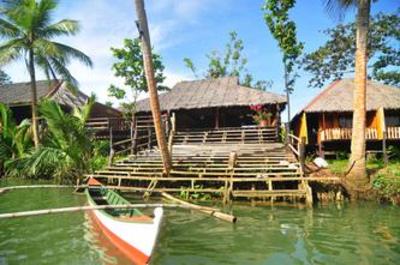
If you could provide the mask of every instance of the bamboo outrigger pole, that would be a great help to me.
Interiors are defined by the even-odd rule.
[[[143,56],[145,74],[149,93],[150,97],[150,105],[152,113],[157,141],[161,154],[163,164],[164,174],[168,175],[172,167],[171,158],[168,149],[167,141],[166,141],[164,129],[162,125],[161,120],[160,106],[157,91],[157,85],[155,80],[153,64],[152,59],[150,39],[146,13],[145,14],[144,1],[142,0],[135,0],[136,11],[138,20],[137,24],[139,32],[139,36],[141,40],[141,45]]]
[[[188,209],[193,209],[212,216],[225,221],[229,222],[234,223],[237,221],[237,217],[233,215],[227,214],[220,211],[219,209],[192,204],[174,197],[168,193],[162,192],[161,195],[167,199],[186,207],[190,208]]]

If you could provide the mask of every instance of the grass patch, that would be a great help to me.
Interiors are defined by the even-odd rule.
[[[391,201],[396,204],[400,203],[400,159],[393,160],[389,161],[388,167],[385,167],[383,161],[375,158],[370,158],[372,159],[367,160],[367,169],[371,176],[372,182],[372,186],[382,197],[387,199]],[[339,160],[329,160],[329,169],[332,174],[339,175],[343,175],[347,173],[348,167],[348,159],[341,159]]]

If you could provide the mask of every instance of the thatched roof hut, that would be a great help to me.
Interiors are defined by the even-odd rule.
[[[348,148],[351,137],[352,130],[353,94],[355,84],[353,79],[341,79],[333,82],[324,89],[292,119],[291,125],[297,135],[301,137],[305,137],[308,143],[318,145],[320,149],[327,148],[330,144],[335,147],[341,146],[336,142],[345,141],[344,147]],[[369,142],[377,141],[383,139],[384,132],[387,132],[387,139],[394,140],[400,138],[400,88],[387,85],[374,81],[368,79],[366,94],[366,108],[367,112],[366,123],[367,128],[366,137]]]
[[[39,101],[46,98],[54,100],[63,106],[66,110],[81,106],[86,103],[88,96],[80,91],[73,93],[67,88],[65,82],[52,80],[54,81],[37,81],[36,85],[37,87],[37,97]],[[0,86],[0,102],[7,105],[12,109],[17,120],[21,120],[25,118],[30,118],[31,91],[30,82],[24,82],[20,83],[16,83]],[[120,111],[100,103],[96,102],[93,108],[91,117],[120,117],[121,115]]]
[[[240,85],[237,77],[224,77],[222,78],[179,82],[169,91],[159,95],[160,106],[162,111],[170,112],[174,112],[178,115],[177,120],[177,124],[187,128],[198,127],[227,127],[225,126],[234,127],[244,125],[251,123],[251,112],[248,106],[257,105],[262,105],[274,112],[278,107],[279,112],[284,109],[286,102],[286,98],[281,95],[269,92],[261,91]],[[138,114],[150,112],[150,108],[149,99],[145,99],[138,102],[137,107]]]
[[[160,104],[161,110],[168,111],[184,109],[194,109],[220,107],[243,106],[247,106],[261,104],[280,104],[284,105],[286,103],[286,99],[284,96],[268,92],[261,91],[240,85],[237,77],[225,77],[221,78],[179,82],[168,92],[159,95]],[[138,112],[146,112],[150,111],[149,100],[145,99],[138,102],[137,108]]]
[[[305,107],[302,111],[307,112],[351,112],[353,109],[353,101],[354,79],[341,79],[333,82],[328,86]],[[385,109],[400,109],[400,88],[398,88],[380,83],[372,80],[368,80],[367,85],[367,99],[366,106],[368,111],[376,110],[381,107]]]

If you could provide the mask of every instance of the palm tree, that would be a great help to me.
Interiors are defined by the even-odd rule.
[[[0,66],[23,58],[25,61],[30,76],[31,86],[31,103],[33,136],[33,140],[36,148],[39,143],[37,116],[36,66],[41,68],[44,72],[48,79],[52,78],[57,80],[57,74],[67,83],[68,87],[72,89],[77,87],[77,82],[66,67],[71,59],[77,59],[88,66],[92,67],[92,61],[88,56],[76,49],[69,46],[52,40],[56,37],[74,35],[79,32],[79,24],[76,20],[64,19],[52,24],[51,19],[57,6],[57,0],[17,0],[13,1],[3,1],[1,6],[0,23],[0,36],[6,41],[0,45]]]
[[[154,75],[154,69],[152,61],[150,39],[148,27],[147,23],[147,19],[143,0],[135,0],[136,12],[137,13],[143,56],[144,65],[146,78],[148,86],[148,90],[150,95],[150,105],[152,113],[154,124],[157,141],[160,151],[163,163],[164,172],[167,176],[172,167],[171,157],[168,148],[164,129],[162,125],[161,118],[161,114],[159,101],[157,91],[156,81]]]
[[[366,186],[369,181],[366,170],[365,149],[366,142],[365,138],[366,122],[366,94],[367,72],[367,63],[368,59],[367,52],[368,34],[370,14],[370,8],[371,0],[327,0],[327,7],[329,11],[342,11],[353,6],[357,7],[356,32],[355,74],[355,88],[353,92],[353,119],[352,132],[350,165],[350,170],[348,176],[349,183],[353,188]]]

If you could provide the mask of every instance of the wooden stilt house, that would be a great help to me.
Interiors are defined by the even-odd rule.
[[[89,97],[80,91],[73,93],[67,88],[65,83],[61,81],[50,81],[37,81],[36,85],[37,89],[37,95],[38,101],[45,99],[53,100],[60,104],[63,109],[68,112],[72,110],[73,108],[83,106],[87,101]],[[30,82],[24,82],[20,83],[16,83],[0,86],[0,102],[5,104],[10,107],[17,122],[21,122],[22,120],[31,118],[31,91]],[[121,131],[121,136],[126,137],[129,133],[129,123],[128,125],[123,121],[122,113],[118,110],[95,101],[87,126],[96,130],[96,134],[104,137],[101,138],[107,138],[109,134],[109,129],[112,125],[115,131]]]
[[[203,129],[214,129],[230,127],[235,127],[256,126],[253,119],[254,111],[249,108],[253,105],[262,105],[266,111],[270,113],[270,120],[268,126],[279,127],[280,115],[281,111],[285,108],[286,100],[284,96],[268,92],[261,91],[240,85],[237,77],[223,77],[225,78],[201,80],[179,82],[168,92],[159,95],[161,110],[170,116],[174,113],[176,118],[176,126],[177,130]],[[137,109],[137,116],[146,115],[150,115],[150,110],[149,99],[145,99],[138,102]]]
[[[354,83],[353,79],[344,79],[335,81],[329,85],[292,119],[291,125],[296,135],[300,137],[305,137],[307,143],[309,147],[319,150],[322,154],[329,151],[349,151],[352,129],[353,92],[354,88]],[[382,143],[385,137],[388,144],[400,144],[400,88],[390,86],[374,81],[367,81],[367,97],[366,101],[367,112],[366,131],[367,149],[378,149],[382,147]]]

